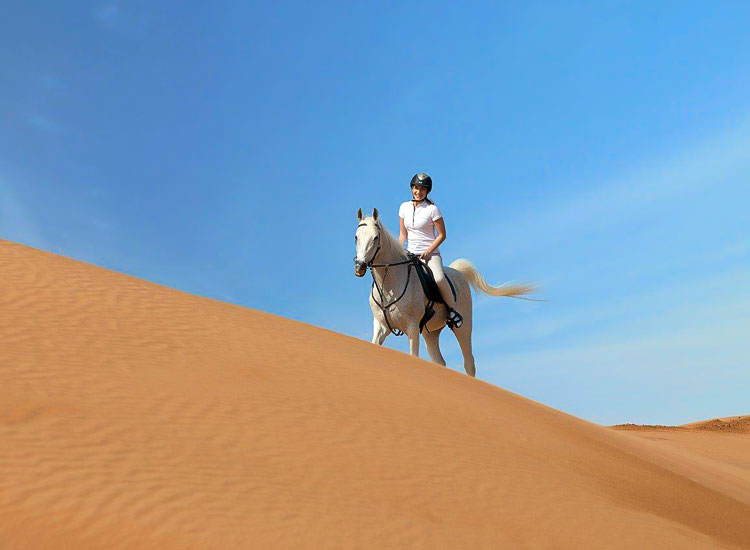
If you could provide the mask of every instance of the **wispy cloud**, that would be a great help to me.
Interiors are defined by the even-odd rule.
[[[530,271],[543,288],[550,302],[535,304],[502,303],[480,296],[476,302],[475,345],[480,375],[486,380],[580,416],[604,423],[629,421],[675,423],[723,414],[746,414],[750,405],[750,348],[747,343],[750,331],[750,215],[744,205],[750,200],[750,123],[746,121],[700,144],[675,153],[666,160],[598,185],[589,185],[567,200],[547,203],[512,215],[493,227],[466,231],[472,235],[487,235],[487,240],[459,243],[456,248],[475,257],[486,273]],[[445,355],[454,366],[462,363],[454,350]]]
[[[504,350],[509,346],[559,348],[561,340],[567,341],[569,346],[577,346],[601,343],[603,336],[608,334],[612,342],[628,337],[628,333],[647,331],[654,334],[661,326],[676,329],[690,322],[707,323],[705,309],[710,307],[717,318],[735,309],[738,303],[750,302],[750,256],[745,264],[707,279],[701,276],[678,280],[664,279],[660,284],[626,289],[599,301],[578,302],[575,297],[560,307],[554,302],[534,304],[528,307],[523,304],[506,314],[502,320],[484,324],[474,340],[487,349]],[[498,309],[497,302],[482,301],[480,315],[491,318],[491,305]]]
[[[584,185],[585,190],[567,200],[540,204],[504,219],[496,226],[471,232],[472,235],[483,234],[492,236],[493,258],[500,260],[521,256],[529,250],[537,250],[541,247],[553,247],[558,243],[634,221],[643,216],[659,211],[677,197],[685,197],[710,187],[723,187],[737,171],[750,165],[750,119],[744,119],[741,123],[719,135],[678,153],[656,166],[646,167],[626,177],[614,178],[600,185]],[[487,248],[487,243],[468,241],[460,244],[461,249],[479,253]]]
[[[722,305],[683,309],[682,314],[691,316],[692,322],[669,328],[653,322],[637,331],[629,330],[618,335],[613,331],[600,335],[601,343],[597,344],[593,339],[554,349],[495,355],[480,365],[485,379],[563,410],[600,422],[609,424],[623,422],[680,423],[723,415],[748,413],[750,389],[750,347],[746,345],[750,320],[750,300],[735,304],[729,311]]]
[[[540,315],[532,313],[520,318],[512,326],[505,323],[486,326],[480,340],[486,348],[501,351],[512,344],[527,349],[531,347],[558,350],[586,346],[598,346],[607,343],[613,344],[645,335],[661,334],[667,339],[671,333],[693,326],[738,321],[739,311],[750,311],[750,261],[747,266],[738,268],[709,279],[700,278],[668,284],[615,297],[604,305],[595,303],[567,307],[560,311],[549,308]]]

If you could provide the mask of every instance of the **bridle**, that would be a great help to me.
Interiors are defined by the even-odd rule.
[[[369,269],[373,280],[371,295],[373,300],[383,313],[387,325],[391,333],[398,337],[405,333],[399,329],[394,329],[391,324],[389,319],[387,310],[401,300],[404,296],[408,288],[412,269],[419,260],[419,257],[410,253],[407,259],[402,261],[390,263],[376,264],[374,262],[381,248],[380,239],[380,231],[377,233],[378,245],[370,261],[363,264]],[[403,290],[397,298],[389,303],[385,304],[385,298],[382,285],[378,285],[374,275],[373,268],[384,268],[383,283],[387,276],[388,267],[407,265],[407,279]],[[375,296],[376,288],[380,297],[380,302]],[[358,228],[369,224],[361,223]],[[355,263],[357,259],[355,255],[354,259]]]
[[[378,245],[373,256],[369,262],[364,262],[365,267],[372,267],[375,259],[380,250],[381,247],[380,242],[380,233],[378,230],[378,234],[376,238],[378,241]],[[362,223],[357,226],[357,228],[369,225],[365,223]],[[354,258],[354,259],[355,263],[357,260],[356,254]]]

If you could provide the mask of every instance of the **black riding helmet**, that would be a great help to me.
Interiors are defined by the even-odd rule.
[[[430,176],[425,173],[416,173],[412,178],[410,183],[410,187],[416,186],[420,186],[425,188],[428,193],[432,190],[432,180]]]

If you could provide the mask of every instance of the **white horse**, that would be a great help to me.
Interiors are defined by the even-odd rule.
[[[364,217],[361,208],[358,212],[359,224],[356,231],[355,275],[362,278],[369,266],[373,279],[373,286],[370,295],[370,304],[373,314],[373,343],[381,346],[389,333],[408,335],[410,355],[419,356],[419,324],[428,302],[411,260],[399,241],[382,226],[377,209],[373,210],[372,216]],[[472,324],[472,299],[470,287],[492,296],[518,297],[534,292],[534,287],[527,285],[512,285],[490,286],[468,259],[457,259],[443,270],[456,290],[456,309],[463,317],[464,323],[454,331],[464,357],[464,367],[468,375],[475,376],[476,371],[471,342]],[[424,328],[423,334],[428,352],[432,360],[442,366],[446,364],[439,347],[439,335],[446,324],[447,312],[444,304],[435,304],[435,314]]]

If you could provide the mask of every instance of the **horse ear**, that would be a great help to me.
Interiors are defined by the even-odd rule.
[[[374,207],[372,217],[377,221],[379,217],[379,213],[376,207],[375,209]]]
[[[363,214],[361,209],[360,207],[357,214],[359,222],[360,221],[363,219]]]

